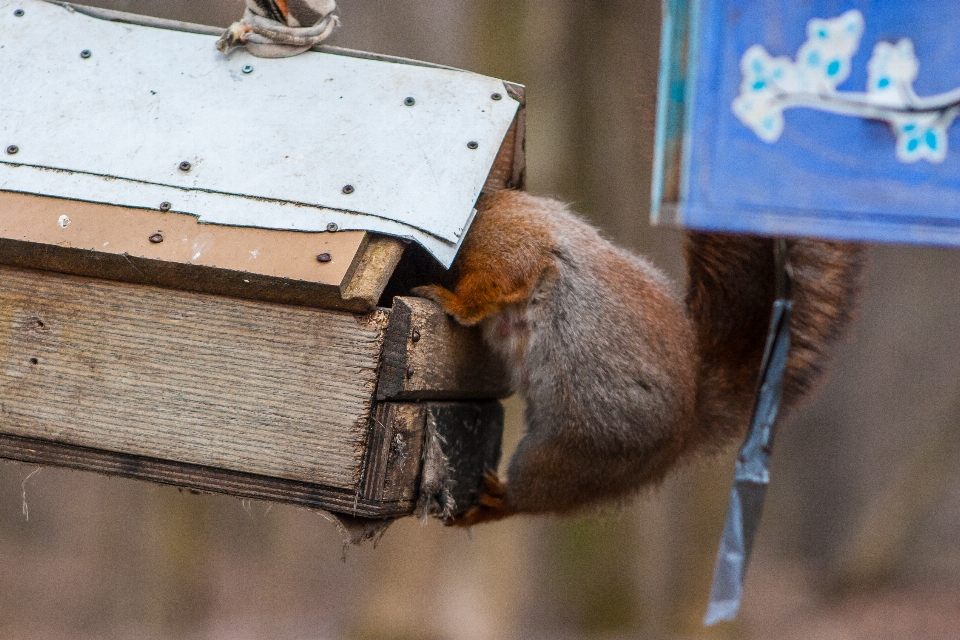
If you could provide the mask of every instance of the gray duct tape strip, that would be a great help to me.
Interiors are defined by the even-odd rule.
[[[733,620],[739,610],[747,568],[769,481],[769,464],[775,432],[775,423],[781,399],[784,376],[790,345],[790,324],[792,308],[790,289],[790,270],[785,241],[779,238],[775,243],[776,252],[777,290],[764,357],[761,368],[754,411],[746,440],[739,453],[728,513],[719,548],[710,600],[704,622],[708,626],[723,621]]]

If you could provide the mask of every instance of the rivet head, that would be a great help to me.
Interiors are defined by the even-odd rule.
[[[159,210],[163,212],[168,212],[172,209],[172,204],[167,201],[163,201],[165,202],[161,202],[159,206]]]
[[[20,148],[16,145],[9,145],[5,150],[8,155],[14,155],[18,153]]]
[[[492,100],[497,101],[502,100],[503,97],[501,93],[494,93],[490,96]]]
[[[88,49],[85,49],[80,52],[80,57],[84,59],[88,59],[92,56],[92,52]]]
[[[321,263],[329,263],[332,259],[331,254],[327,252],[317,254],[317,261]]]
[[[413,377],[415,372],[413,368],[411,367],[406,370],[406,377],[409,379]]]
[[[16,9],[13,15],[16,17],[22,17],[25,15],[25,11],[22,9]]]
[[[421,335],[419,331],[417,330],[413,330],[411,337],[412,342],[416,343],[417,342],[421,339]]]
[[[350,195],[354,193],[356,188],[352,185],[348,184],[342,188],[342,193],[346,195]]]
[[[158,232],[151,235],[148,239],[151,243],[156,244],[162,243],[164,239],[162,234]]]
[[[187,172],[191,170],[192,166],[192,164],[188,161],[182,161],[179,165],[179,170],[185,172]]]
[[[406,97],[404,101],[404,105],[410,107],[415,106],[416,102],[415,98],[411,97]]]
[[[469,149],[474,150],[478,149],[479,145],[476,141],[472,141],[468,142],[467,147]]]
[[[252,65],[248,64],[242,67],[242,73],[246,74],[250,74],[253,72],[254,68]]]
[[[336,223],[331,222],[326,225],[326,230],[329,232],[334,232],[338,231],[339,227]]]

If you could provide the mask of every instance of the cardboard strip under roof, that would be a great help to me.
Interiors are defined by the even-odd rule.
[[[502,81],[463,71],[311,51],[292,59],[258,59],[239,49],[227,57],[214,49],[215,36],[103,20],[42,0],[0,0],[0,87],[0,157],[0,190],[155,210],[167,202],[171,211],[197,216],[204,223],[314,232],[330,229],[373,231],[413,239],[449,267],[474,214],[473,208],[519,106]]]

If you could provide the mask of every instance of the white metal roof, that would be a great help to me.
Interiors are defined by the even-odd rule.
[[[258,59],[239,49],[227,57],[214,49],[215,36],[101,20],[42,0],[0,0],[0,189],[151,209],[170,202],[173,211],[197,215],[202,222],[320,232],[335,224],[338,228],[376,231],[414,239],[449,266],[474,213],[474,205],[519,105],[505,90],[502,81],[468,72],[313,52],[289,59]],[[12,144],[16,154],[3,153]]]

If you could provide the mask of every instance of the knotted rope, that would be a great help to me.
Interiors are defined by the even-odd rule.
[[[216,44],[218,50],[225,53],[239,46],[246,46],[250,53],[258,57],[271,58],[289,57],[300,54],[325,40],[340,23],[339,17],[331,14],[336,10],[336,0],[246,0],[246,8],[243,18],[229,27]]]

